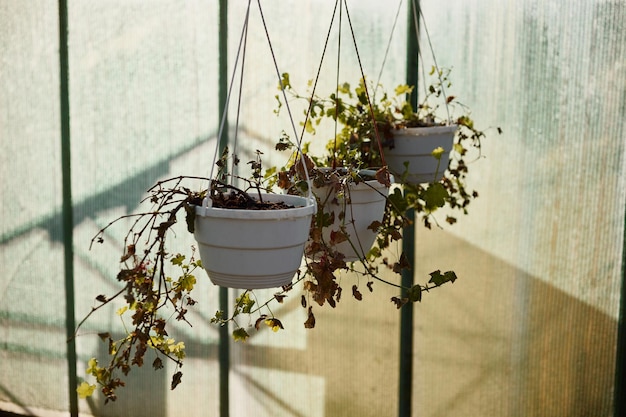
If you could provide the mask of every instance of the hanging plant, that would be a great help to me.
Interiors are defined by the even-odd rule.
[[[398,308],[408,302],[420,301],[422,292],[456,280],[456,275],[452,270],[445,273],[434,271],[426,285],[417,284],[408,289],[382,277],[381,268],[388,269],[399,275],[412,267],[402,253],[396,260],[388,260],[385,251],[392,243],[402,240],[402,229],[412,225],[405,213],[420,206],[425,208],[425,224],[430,225],[429,218],[435,210],[446,205],[447,191],[438,183],[434,183],[422,193],[402,193],[399,188],[390,189],[393,178],[386,166],[382,135],[360,135],[350,122],[346,123],[343,119],[348,118],[361,128],[368,128],[376,132],[379,126],[364,83],[358,91],[359,104],[341,100],[342,86],[327,102],[315,95],[316,79],[312,90],[307,96],[299,96],[293,89],[288,72],[281,75],[279,86],[283,97],[276,96],[278,104],[277,115],[287,102],[286,93],[307,100],[308,106],[302,126],[304,132],[294,140],[285,133],[279,139],[275,149],[292,152],[291,162],[284,167],[270,169],[271,175],[277,174],[276,183],[288,193],[299,193],[312,190],[317,202],[318,210],[314,218],[305,252],[305,264],[297,281],[303,280],[303,288],[310,298],[302,296],[302,307],[309,309],[305,327],[315,327],[315,318],[310,300],[321,306],[327,304],[333,307],[340,301],[344,287],[351,288],[353,299],[363,299],[361,283],[371,292],[376,281],[395,286],[404,295],[391,298]],[[327,142],[326,152],[320,156],[310,153],[308,144],[301,145],[305,133],[313,134],[323,119],[329,119],[342,129]],[[374,194],[379,205],[378,214],[360,219],[355,218],[355,191],[360,187]],[[438,148],[431,153],[434,160],[441,160],[443,152]],[[309,172],[311,183],[306,182],[302,172]],[[358,110],[358,114],[350,112],[349,106]],[[341,7],[343,3],[338,0],[335,7]],[[369,171],[368,178],[362,175]]]
[[[202,205],[196,205],[190,215],[194,217],[194,235],[199,245],[199,249],[203,265],[213,283],[225,287],[248,289],[275,288],[288,285],[299,268],[312,216],[316,211],[316,205],[310,198],[294,195],[278,195],[261,191],[262,166],[259,154],[257,150],[257,160],[252,162],[255,193],[251,195],[232,191],[228,196],[223,191],[213,189],[210,198],[204,198]]]
[[[406,213],[418,204],[424,204],[431,213],[446,203],[444,193],[437,194],[438,187],[429,187],[417,202],[416,195],[403,193],[397,188],[389,191],[393,177],[383,165],[384,156],[375,150],[383,147],[374,145],[372,139],[361,140],[357,132],[342,122],[344,117],[353,117],[345,103],[334,96],[330,102],[326,102],[312,95],[302,124],[306,132],[314,134],[323,120],[342,123],[341,131],[328,141],[323,155],[317,156],[311,153],[308,144],[303,147],[304,155],[296,153],[285,169],[272,169],[271,173],[278,172],[277,184],[288,193],[301,192],[307,188],[302,174],[303,170],[302,158],[310,175],[318,210],[314,218],[305,252],[307,258],[303,273],[304,289],[319,306],[327,304],[333,307],[340,301],[344,285],[351,289],[353,298],[359,300],[363,299],[361,283],[371,292],[376,281],[395,286],[406,293],[404,297],[393,297],[392,301],[399,307],[410,301],[420,301],[422,292],[448,282],[455,282],[456,276],[452,270],[442,274],[438,271],[433,272],[427,285],[415,285],[411,288],[405,288],[381,277],[381,267],[400,275],[402,271],[411,267],[402,253],[397,260],[389,260],[385,250],[394,242],[402,240],[402,229],[410,225]],[[358,193],[359,188],[374,196],[366,199],[378,206],[376,215],[358,218],[355,203],[359,201]],[[293,151],[295,145],[285,133],[278,141],[276,149]],[[316,324],[312,307],[303,296],[302,305],[309,310],[305,326],[311,329]],[[296,94],[291,86],[288,74],[283,74],[280,87],[298,98],[306,98]],[[367,120],[367,113],[362,111],[358,126],[373,126],[373,120]],[[441,158],[441,150],[434,151],[434,159]]]
[[[87,372],[95,378],[107,400],[116,400],[116,389],[125,385],[118,374],[127,375],[132,366],[142,366],[146,352],[150,349],[157,353],[152,365],[156,369],[162,368],[164,359],[171,359],[177,366],[171,384],[173,390],[180,382],[182,374],[180,368],[185,357],[184,342],[174,340],[168,333],[171,318],[187,323],[187,312],[197,303],[192,293],[197,281],[197,269],[205,269],[212,281],[220,285],[241,288],[257,288],[278,287],[289,284],[300,265],[315,204],[303,197],[271,194],[258,174],[262,169],[259,152],[256,161],[251,161],[255,173],[251,179],[239,178],[247,184],[246,190],[225,183],[223,171],[219,170],[216,179],[182,176],[161,181],[151,188],[142,203],[150,206],[149,210],[140,213],[121,216],[102,228],[92,240],[92,244],[104,242],[106,230],[122,220],[134,219],[124,238],[124,252],[120,259],[121,267],[116,279],[123,285],[113,296],[101,295],[96,296],[97,304],[77,327],[76,334],[84,322],[93,314],[115,300],[124,299],[125,305],[116,313],[124,317],[131,313],[129,329],[121,339],[115,340],[109,331],[98,334],[107,345],[111,361],[102,367],[94,357],[89,361]],[[172,251],[168,242],[175,226],[182,223],[198,242],[201,259],[197,259],[195,246],[187,254]],[[233,245],[236,250],[249,245],[250,229],[254,234],[255,248],[238,258],[222,247]],[[285,233],[292,243],[288,248],[276,244],[272,239]],[[210,183],[210,187],[195,192],[186,183],[199,181]],[[79,392],[83,395],[92,393],[95,385],[84,383]],[[225,167],[228,154],[227,148],[217,165],[221,168]],[[268,326],[273,327],[279,323],[274,317],[269,317]],[[249,221],[251,217],[253,225],[241,221],[242,212]],[[260,233],[259,227],[269,230]],[[278,266],[280,273],[271,268]],[[262,250],[262,256],[254,249]]]
[[[310,118],[305,119],[304,128],[311,134],[325,117],[341,124],[343,129],[329,141],[326,154],[318,157],[311,155],[301,137],[293,141],[287,134],[279,139],[276,150],[292,152],[285,166],[264,169],[259,151],[250,163],[253,172],[249,179],[227,174],[228,161],[235,167],[240,161],[226,149],[211,166],[218,170],[208,178],[183,176],[160,181],[150,189],[142,204],[150,207],[144,211],[119,217],[100,230],[91,243],[103,243],[107,229],[123,220],[130,220],[131,224],[123,240],[123,252],[117,277],[120,287],[113,295],[97,295],[95,305],[79,325],[75,335],[90,316],[116,300],[125,303],[117,312],[125,324],[125,334],[118,339],[108,331],[97,333],[108,348],[109,359],[101,364],[96,357],[88,361],[87,372],[101,388],[107,402],[117,400],[116,390],[125,385],[123,378],[134,368],[143,366],[148,350],[157,354],[151,365],[154,369],[163,368],[165,359],[176,364],[171,382],[172,390],[181,383],[185,349],[184,341],[175,340],[168,331],[175,322],[188,323],[188,312],[199,302],[195,293],[199,269],[204,269],[215,284],[244,290],[235,297],[233,313],[229,316],[218,310],[210,322],[219,326],[234,325],[232,335],[235,340],[246,341],[252,330],[268,327],[277,332],[285,327],[268,306],[273,302],[280,302],[301,283],[304,292],[301,296],[303,308],[307,309],[306,329],[315,327],[313,304],[335,306],[341,299],[344,286],[350,289],[353,299],[362,300],[364,291],[373,291],[374,282],[395,286],[400,294],[390,299],[398,309],[408,302],[419,302],[425,292],[457,279],[453,271],[431,273],[427,283],[406,288],[382,276],[383,269],[398,274],[412,267],[403,255],[392,261],[385,257],[384,250],[402,238],[402,229],[410,224],[405,215],[411,208],[422,214],[426,226],[435,210],[446,205],[465,210],[471,196],[465,192],[463,182],[466,172],[464,140],[468,140],[479,149],[482,133],[474,129],[470,119],[457,118],[457,124],[473,132],[454,145],[459,156],[451,160],[442,179],[424,187],[403,182],[404,194],[392,186],[393,177],[386,166],[383,146],[389,146],[386,131],[400,127],[396,113],[407,109],[385,95],[378,105],[371,104],[363,81],[352,93],[348,84],[341,86],[340,93],[323,100],[312,94],[309,103]],[[178,223],[194,235],[199,245],[188,251],[173,250],[171,240]],[[364,200],[376,206],[376,214],[361,219],[353,205],[359,201],[361,191],[371,195]],[[272,244],[279,253],[271,255],[257,245],[277,236],[288,238],[287,243]],[[252,293],[254,288],[279,288],[268,300],[259,303]],[[287,75],[280,76],[276,67],[284,104],[289,91],[296,97]],[[97,385],[84,381],[77,390],[82,398],[93,394]],[[286,226],[287,230],[278,232],[263,225],[249,232],[261,223]],[[443,151],[438,149],[432,152],[434,159],[441,160]],[[239,325],[240,314],[248,318],[249,325]],[[285,192],[281,196],[272,192],[277,186]],[[241,39],[247,34],[247,13]],[[233,186],[233,178],[240,180],[244,186]],[[261,269],[262,262],[278,269]],[[244,249],[242,254],[231,253],[233,249]],[[225,124],[224,112],[219,137]],[[399,176],[402,183],[406,177],[403,171]]]
[[[398,188],[394,189],[389,197],[396,216],[400,216],[408,209],[415,209],[425,226],[430,228],[436,211],[444,207],[449,208],[445,221],[453,225],[457,220],[454,210],[467,215],[467,209],[472,200],[479,196],[477,191],[467,189],[466,179],[470,163],[480,158],[481,140],[485,138],[485,131],[476,129],[469,110],[452,95],[444,96],[444,92],[452,86],[449,78],[450,70],[446,69],[437,70],[433,67],[430,73],[433,80],[417,109],[412,108],[410,96],[415,88],[403,84],[397,86],[392,94],[386,92],[382,86],[368,86],[362,78],[354,87],[348,83],[341,83],[335,92],[325,97],[302,95],[293,88],[289,74],[283,74],[282,82],[292,98],[310,101],[310,116],[304,127],[309,134],[314,135],[325,120],[339,123],[340,127],[336,136],[328,141],[325,155],[320,158],[310,157],[318,164],[326,164],[335,159],[339,165],[348,165],[357,169],[372,166],[382,166],[384,160],[389,163],[391,172],[397,181],[403,185],[404,193]],[[417,156],[406,160],[389,158],[397,152],[398,142],[404,140],[410,130],[418,128],[430,133],[442,130],[446,138],[442,145],[428,143],[410,152]],[[412,162],[419,170],[425,162],[428,174],[411,174]],[[379,99],[370,104],[368,89],[378,93]],[[451,113],[450,118],[439,118],[443,106]],[[433,136],[420,134],[428,140]],[[382,142],[382,147],[376,146],[378,140]],[[407,147],[403,142],[400,146]]]
[[[116,390],[124,385],[121,375],[127,375],[133,366],[142,367],[147,350],[157,353],[152,365],[156,369],[162,368],[164,359],[171,359],[176,365],[171,384],[172,390],[181,383],[182,376],[181,367],[185,357],[184,342],[174,340],[168,331],[171,320],[187,322],[188,309],[197,303],[191,294],[197,281],[195,274],[198,268],[205,269],[213,282],[222,286],[246,289],[277,287],[290,284],[300,265],[312,217],[317,210],[310,192],[300,195],[276,195],[265,183],[260,151],[249,163],[253,171],[249,179],[227,174],[230,160],[233,173],[240,160],[235,154],[230,158],[227,146],[216,162],[227,116],[227,109],[235,76],[233,76],[222,118],[209,178],[181,176],[159,182],[148,191],[148,197],[141,202],[152,206],[147,211],[120,217],[101,229],[92,241],[102,243],[109,227],[124,219],[134,219],[124,239],[124,252],[120,260],[122,266],[117,278],[123,287],[112,296],[97,295],[97,303],[76,329],[76,335],[84,322],[93,314],[115,300],[123,299],[126,305],[117,312],[121,316],[128,311],[132,312],[130,325],[124,324],[125,335],[116,341],[109,331],[99,333],[101,339],[108,344],[109,361],[101,366],[95,357],[88,362],[87,373],[95,378],[107,401],[116,400]],[[197,260],[195,246],[187,254],[172,250],[169,245],[174,226],[180,223],[186,224],[187,231],[195,235],[200,256]],[[251,2],[249,1],[241,36],[240,48],[234,68],[238,67],[240,52],[244,56]],[[83,397],[91,395],[97,386],[84,381],[77,391]],[[270,315],[264,314],[262,322],[275,329],[283,326],[267,309]],[[237,297],[235,311],[248,313],[246,296]],[[206,181],[207,187],[191,187],[187,182]],[[218,312],[212,321],[223,325],[227,323]],[[240,188],[233,185],[234,179],[242,180],[244,187]],[[261,4],[257,1],[262,22],[265,27]],[[239,111],[238,107],[235,131],[238,131]],[[238,92],[241,100],[242,85]],[[279,71],[274,58],[277,76]],[[243,78],[243,58],[241,68]]]

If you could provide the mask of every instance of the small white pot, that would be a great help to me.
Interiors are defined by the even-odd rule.
[[[254,289],[280,287],[290,283],[301,263],[305,244],[308,237],[312,216],[316,210],[315,200],[302,197],[289,195],[261,194],[264,201],[281,201],[296,208],[276,210],[252,210],[230,209],[196,206],[195,230],[194,235],[198,243],[200,255],[203,265],[213,283],[220,286],[244,289]]]
[[[397,129],[392,131],[394,138],[394,149],[384,148],[384,154],[385,160],[391,172],[398,178],[406,171],[405,162],[408,162],[408,175],[405,182],[410,183],[429,183],[439,181],[448,167],[450,151],[453,147],[455,133],[457,129],[457,125],[441,126]],[[444,152],[440,161],[432,155],[432,151],[439,147],[443,148]]]
[[[339,193],[331,186],[314,187],[314,193],[323,206],[324,213],[334,213],[334,222],[332,226],[324,229],[323,238],[326,243],[330,242],[331,232],[341,230],[342,226],[349,239],[334,246],[335,250],[345,255],[345,260],[349,262],[363,259],[372,246],[377,235],[375,231],[368,229],[372,222],[382,220],[389,188],[375,179],[357,183],[349,183]],[[375,170],[361,170],[360,175],[375,176]],[[393,175],[390,181],[393,182]]]

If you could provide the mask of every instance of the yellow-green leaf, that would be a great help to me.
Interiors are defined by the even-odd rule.
[[[86,398],[90,396],[94,393],[96,386],[97,385],[90,384],[86,382],[82,382],[81,384],[76,390],[80,398]]]
[[[192,291],[196,283],[196,279],[195,276],[189,274],[182,277],[180,284],[183,290],[188,291]]]
[[[235,341],[240,341],[245,342],[249,336],[249,334],[242,328],[238,328],[233,331],[232,335]]]
[[[281,77],[280,83],[278,87],[279,90],[286,89],[291,87],[289,73],[283,73]]]
[[[445,151],[442,147],[436,147],[430,154],[438,160],[440,160]]]
[[[395,94],[398,96],[405,94],[410,94],[412,91],[413,89],[414,88],[405,84],[403,85],[398,85],[395,89]]]
[[[307,120],[305,124],[305,128],[307,133],[314,134],[315,134],[315,129],[313,125],[310,120]]]
[[[284,328],[282,324],[279,320],[275,318],[270,318],[272,319],[267,319],[265,320],[265,324],[273,330],[271,331],[278,332],[278,330],[279,330]]]
[[[433,212],[436,208],[444,206],[446,200],[449,196],[448,192],[445,188],[441,183],[434,183],[430,184],[423,194],[422,197],[425,203],[426,209]]]
[[[96,375],[98,362],[97,361],[95,358],[91,358],[88,362],[88,367],[86,371],[87,374],[90,375]]]
[[[184,260],[185,260],[185,255],[183,255],[179,253],[174,257],[171,259],[171,263],[174,265],[182,265]]]

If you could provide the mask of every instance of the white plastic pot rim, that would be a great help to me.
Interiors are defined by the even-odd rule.
[[[315,199],[292,195],[285,195],[261,193],[263,200],[271,202],[282,202],[295,207],[285,209],[259,210],[219,208],[204,205],[200,206],[195,206],[197,216],[231,219],[276,219],[297,218],[311,215],[316,212],[317,208]],[[254,194],[247,194],[249,195],[254,198]]]
[[[419,127],[404,128],[392,130],[393,135],[406,136],[408,135],[413,136],[424,136],[436,134],[445,134],[453,132],[458,128],[458,125],[449,125],[445,126]]]

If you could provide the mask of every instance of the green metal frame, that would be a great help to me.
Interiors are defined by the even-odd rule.
[[[228,65],[227,61],[228,49],[228,9],[227,0],[220,0],[219,5],[219,35],[218,33],[219,52],[218,63],[219,67],[218,92],[218,105],[219,109],[218,114],[218,126],[222,116],[227,109],[228,79]],[[228,325],[224,325],[219,328],[219,343],[218,347],[219,369],[219,379],[220,417],[229,417],[229,380],[230,358],[230,337]],[[219,292],[219,308],[227,317],[229,308],[228,301],[228,288],[220,287]],[[219,139],[219,154],[221,155],[228,143],[229,136],[228,122],[226,118],[225,127],[222,131],[222,135]]]
[[[400,309],[400,332],[399,365],[398,417],[410,417],[412,408],[413,370],[413,352],[414,348],[413,321],[413,303],[407,303]],[[419,0],[412,0],[408,2],[406,73],[407,84],[417,86],[418,80],[417,72],[418,64],[418,53],[419,47],[418,42],[419,26],[413,18],[413,5],[419,11]],[[406,214],[412,224],[403,230],[402,249],[410,265],[415,265],[415,214],[413,209]],[[414,285],[414,269],[404,269],[401,280],[403,287],[409,288]],[[417,95],[413,94],[411,98],[413,107],[417,109]]]
[[[76,326],[75,317],[74,272],[73,227],[73,213],[71,175],[70,109],[69,96],[69,69],[68,46],[68,23],[67,0],[59,0],[59,39],[60,61],[60,98],[61,132],[62,196],[63,241],[64,251],[64,274],[66,302],[66,316],[67,356],[69,389],[70,415],[74,417],[78,417],[77,376],[77,362],[76,347],[73,335]]]

